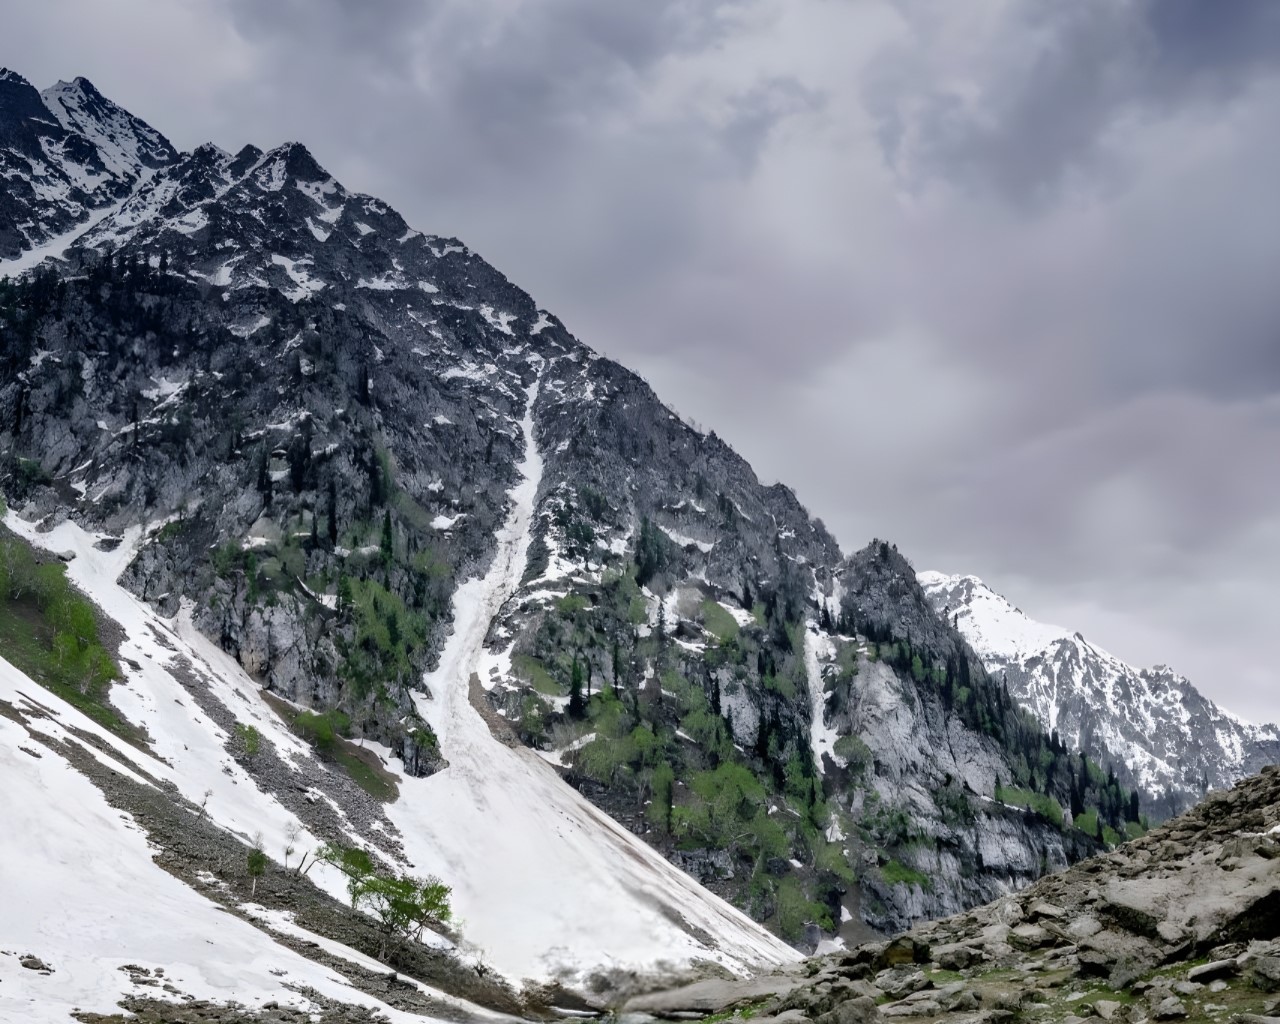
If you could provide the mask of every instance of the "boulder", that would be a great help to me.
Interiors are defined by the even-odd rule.
[[[1066,911],[1062,908],[1042,900],[1032,904],[1028,910],[1027,915],[1030,920],[1047,919],[1058,921],[1064,920],[1068,916]]]
[[[981,951],[963,943],[952,943],[933,948],[933,956],[940,968],[947,970],[962,971],[985,959]]]
[[[1171,995],[1163,999],[1152,1008],[1152,1017],[1156,1020],[1171,1020],[1184,1018],[1189,1015],[1186,1007],[1177,997]]]
[[[882,1016],[886,1018],[909,1017],[931,1017],[942,1013],[942,1007],[935,1000],[926,999],[909,1003],[905,1001],[885,1006],[881,1010]]]
[[[922,971],[901,967],[884,970],[875,976],[875,984],[891,998],[897,1000],[917,991],[932,987],[932,983]]]
[[[1250,976],[1254,986],[1267,992],[1273,992],[1280,991],[1280,957],[1264,956],[1254,960],[1251,966]]]
[[[882,1017],[873,1000],[865,997],[859,997],[843,1002],[828,1012],[816,1018],[815,1024],[877,1024]]]
[[[1011,928],[1007,941],[1015,948],[1025,951],[1037,949],[1053,944],[1054,938],[1051,933],[1039,925],[1031,923],[1023,923]]]
[[[1189,981],[1204,983],[1223,978],[1232,977],[1238,974],[1239,968],[1233,958],[1212,961],[1193,968],[1189,971],[1187,977]]]
[[[881,970],[892,967],[916,964],[928,964],[931,960],[929,946],[925,943],[905,934],[888,943],[874,955],[871,962],[873,970]]]

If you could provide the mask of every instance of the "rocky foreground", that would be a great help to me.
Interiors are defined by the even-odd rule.
[[[925,1022],[1084,1021],[1229,1021],[1280,1024],[1280,766],[1271,766],[1227,792],[1213,794],[1194,809],[1137,840],[1050,877],[1021,892],[948,919],[922,925],[897,938],[810,961],[793,972],[741,983],[705,981],[682,989],[632,1000],[626,1009],[676,1019],[705,1017],[799,1024],[857,1024],[902,1018]]]

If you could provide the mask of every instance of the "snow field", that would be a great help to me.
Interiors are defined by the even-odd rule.
[[[310,1002],[283,985],[309,985],[330,998],[377,1008],[399,1023],[424,1019],[396,1011],[351,987],[341,975],[276,944],[267,934],[225,911],[156,865],[143,830],[109,805],[94,785],[57,755],[33,740],[21,725],[0,716],[0,864],[0,1020],[37,1024],[69,1022],[75,1009],[112,1013],[120,996],[131,994],[179,998],[156,987],[137,986],[120,968],[128,963],[163,972],[163,980],[186,996],[258,1006],[269,1000],[306,1009]],[[55,720],[36,719],[31,727],[56,739],[67,736],[58,719],[92,732],[95,724],[27,678],[6,661],[0,660],[0,701],[31,707],[24,694],[55,712]],[[35,955],[54,970],[48,975],[20,966],[20,956]]]

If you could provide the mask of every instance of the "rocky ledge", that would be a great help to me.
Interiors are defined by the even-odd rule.
[[[1047,878],[1023,891],[953,917],[921,925],[897,938],[811,960],[791,973],[743,982],[711,982],[633,1000],[626,1009],[672,1019],[752,1019],[754,1024],[860,1024],[904,1018],[922,1022],[1082,1022],[1091,1018],[1135,1024],[1145,1021],[1280,1022],[1280,766],[1271,766],[1133,842]]]

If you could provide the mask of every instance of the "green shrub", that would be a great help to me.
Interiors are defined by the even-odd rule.
[[[713,600],[706,600],[701,607],[703,625],[708,632],[722,642],[728,642],[737,638],[740,631],[737,622],[730,612],[717,601]]]
[[[777,916],[778,927],[783,937],[791,941],[796,941],[802,936],[805,926],[809,923],[817,924],[824,929],[832,930],[833,924],[825,905],[809,900],[800,882],[793,877],[785,877],[780,884],[777,896],[778,909]]]
[[[307,710],[300,711],[294,721],[294,728],[320,751],[329,752],[333,750],[338,737],[346,734],[350,726],[350,717],[337,709],[318,714]]]
[[[576,594],[568,594],[558,600],[557,605],[558,610],[562,615],[571,616],[588,608],[589,603],[586,597]]]
[[[837,738],[832,748],[835,755],[845,761],[850,772],[856,775],[864,775],[874,765],[874,757],[869,747],[860,737],[854,734],[847,734]]]
[[[252,758],[259,752],[261,743],[261,736],[256,727],[250,724],[238,723],[235,726],[235,733],[248,757]]]
[[[822,842],[816,846],[814,855],[815,865],[820,871],[828,872],[846,883],[851,884],[856,880],[854,871],[848,862],[844,849],[837,843]]]
[[[880,868],[881,875],[886,882],[891,885],[902,884],[919,886],[923,888],[931,888],[932,883],[927,875],[896,860],[891,860]]]
[[[1052,797],[1026,789],[998,785],[995,794],[996,799],[1007,804],[1025,807],[1040,814],[1060,829],[1063,827],[1064,817],[1062,806]]]

